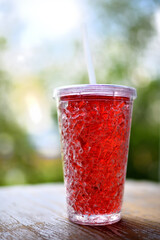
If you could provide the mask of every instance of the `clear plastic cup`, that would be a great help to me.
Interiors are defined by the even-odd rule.
[[[129,141],[132,113],[133,100],[136,98],[136,90],[130,87],[115,85],[100,85],[78,85],[59,88],[55,89],[54,94],[57,102],[59,121],[59,125],[61,137],[62,157],[64,164],[64,177],[66,192],[67,206],[68,216],[71,221],[79,224],[90,225],[105,225],[114,223],[120,220],[121,216],[121,211],[126,173],[128,155]]]

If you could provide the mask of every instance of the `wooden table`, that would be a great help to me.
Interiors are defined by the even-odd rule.
[[[94,227],[78,225],[72,223],[68,221],[66,213],[64,188],[63,184],[52,184],[28,186],[2,187],[0,189],[0,240],[12,239],[19,240],[45,239],[68,240],[91,240],[98,239],[96,240],[109,239],[153,239],[160,239],[160,185],[155,183],[145,182],[127,181],[125,189],[125,195],[124,199],[122,220],[118,223],[106,226],[98,226]]]

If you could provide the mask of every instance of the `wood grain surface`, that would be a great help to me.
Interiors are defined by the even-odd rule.
[[[66,213],[64,185],[62,184],[52,184],[28,186],[2,187],[0,189],[0,240],[12,239],[15,240],[49,239],[62,240],[91,240],[98,239],[96,240],[109,239],[136,239],[151,239],[153,240],[160,239],[160,185],[155,183],[145,182],[127,181],[125,188],[125,195],[124,199],[122,220],[118,223],[112,225],[96,227],[84,226],[74,224],[68,221]]]

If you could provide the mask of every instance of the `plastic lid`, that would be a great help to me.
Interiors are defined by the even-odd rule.
[[[87,84],[85,85],[73,85],[56,88],[54,91],[54,93],[53,97],[55,98],[64,96],[79,95],[94,95],[92,94],[99,96],[97,95],[106,96],[116,96],[129,97],[130,99],[134,99],[137,97],[137,93],[135,88],[120,85],[102,84],[97,84],[95,85]]]

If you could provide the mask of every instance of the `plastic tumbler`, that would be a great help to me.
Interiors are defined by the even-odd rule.
[[[136,97],[136,90],[130,87],[115,85],[77,85],[59,88],[55,89],[54,96],[57,102],[59,121],[59,126],[61,137],[61,149],[64,166],[64,179],[66,192],[67,208],[69,220],[78,224],[91,225],[105,225],[115,223],[121,219],[121,211],[126,173],[128,154],[131,122],[133,101]]]

